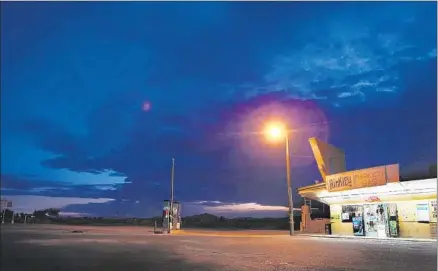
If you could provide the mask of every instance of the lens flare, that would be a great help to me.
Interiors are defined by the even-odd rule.
[[[143,111],[147,112],[151,110],[151,103],[149,101],[145,101],[143,104],[142,109]]]

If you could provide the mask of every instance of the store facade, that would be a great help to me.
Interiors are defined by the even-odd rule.
[[[324,181],[313,185],[299,188],[298,193],[304,198],[321,202],[330,206],[330,220],[332,234],[336,235],[363,236],[383,238],[436,238],[437,208],[437,178],[399,182],[398,165],[387,165],[376,167],[327,175]]]

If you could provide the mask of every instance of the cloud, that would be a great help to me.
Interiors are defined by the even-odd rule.
[[[84,213],[70,212],[65,212],[61,211],[59,214],[59,216],[66,217],[83,217],[89,215]]]
[[[99,204],[104,204],[113,201],[113,199],[105,198],[90,198],[68,197],[51,197],[45,196],[23,195],[11,195],[7,196],[2,196],[2,198],[11,201],[13,205],[11,209],[17,212],[31,213],[36,210],[41,210],[49,208],[58,208],[62,210],[70,205],[77,204],[84,205],[92,203]]]
[[[388,77],[383,81],[381,76],[375,76],[383,71],[389,70],[401,60],[401,58],[393,55],[394,51],[402,50],[395,45],[382,43],[382,45],[370,41],[374,39],[371,33],[367,33],[360,37],[344,37],[338,40],[333,38],[325,42],[320,42],[313,44],[309,44],[300,50],[293,50],[290,54],[279,56],[274,60],[273,69],[265,75],[265,88],[280,91],[286,91],[289,97],[305,99],[313,99],[313,95],[318,93],[327,89],[332,89],[335,94],[336,89],[343,85],[348,85],[352,89],[356,89],[355,93],[365,95],[366,91],[373,91],[384,82],[392,84],[394,87],[398,87],[397,77],[394,76]],[[353,95],[342,95],[342,91],[337,97],[340,98],[350,97]]]
[[[182,216],[188,216],[208,213],[219,216],[231,217],[286,217],[288,209],[285,205],[267,205],[255,203],[242,202],[238,203],[234,202],[200,200],[196,201],[180,201],[182,205]],[[121,201],[114,201],[104,204],[95,203],[75,205],[70,205],[63,209],[64,212],[74,212],[83,214],[85,213],[91,216],[126,217],[150,217],[161,216],[163,205],[163,200],[159,200],[152,202],[147,199],[143,201],[139,200],[130,200],[126,199]],[[295,212],[300,208],[294,208]]]
[[[6,136],[2,136],[2,156],[7,156],[9,159],[2,159],[2,173],[8,175],[27,175],[26,179],[36,179],[40,181],[43,179],[60,180],[77,184],[88,184],[93,183],[97,184],[122,183],[126,176],[108,168],[99,168],[91,163],[92,159],[86,140],[86,137],[72,133],[65,129],[62,125],[58,125],[55,121],[46,119],[32,118],[21,121],[16,121],[12,127],[8,127]],[[54,164],[59,160],[64,159],[63,155],[68,153],[70,160],[75,161],[68,169],[66,167],[55,170],[48,168],[45,161],[53,161]],[[24,155],[29,161],[24,164],[21,162]],[[79,167],[81,168],[81,174],[74,170]],[[98,155],[98,149],[94,154]],[[88,165],[83,163],[88,161]]]
[[[117,196],[116,190],[118,186],[122,184],[122,183],[115,184],[110,182],[111,180],[106,181],[111,183],[95,184],[91,183],[87,184],[82,184],[78,183],[44,180],[36,178],[29,178],[21,176],[2,174],[1,177],[1,190],[3,195],[30,195],[60,197],[76,197],[79,195],[87,197],[110,197],[112,198]],[[83,178],[88,176],[84,175]]]
[[[288,206],[280,206],[264,205],[256,203],[231,203],[216,201],[195,201],[191,202],[183,203],[182,207],[190,213],[188,214],[195,214],[208,213],[213,214],[218,216],[233,217],[283,217],[287,216],[288,210]],[[300,208],[294,208],[294,210],[300,210]]]
[[[19,193],[32,195],[112,198],[117,200],[106,204],[94,203],[67,206],[69,212],[113,215],[126,212],[147,216],[160,210],[162,201],[169,197],[171,157],[176,158],[175,196],[183,202],[206,201],[254,203],[264,206],[281,206],[286,203],[284,149],[282,144],[267,144],[259,133],[267,119],[278,118],[294,129],[291,146],[294,186],[301,186],[319,177],[307,139],[312,136],[331,141],[336,140],[335,133],[344,138],[345,145],[361,148],[363,144],[352,144],[352,138],[371,138],[364,130],[394,133],[399,128],[379,124],[376,111],[367,111],[360,116],[374,114],[374,118],[360,119],[359,113],[347,113],[356,121],[338,121],[342,107],[350,103],[376,106],[374,98],[385,107],[407,88],[404,81],[415,81],[412,88],[418,90],[409,102],[418,99],[426,87],[420,86],[437,75],[432,66],[426,66],[436,54],[436,38],[434,28],[436,17],[429,4],[381,4],[345,4],[333,13],[313,6],[304,21],[301,16],[288,16],[290,9],[275,7],[286,16],[274,16],[262,24],[249,23],[248,18],[257,18],[264,8],[247,9],[240,5],[216,3],[190,5],[188,9],[174,3],[151,7],[144,3],[120,7],[117,11],[117,24],[109,19],[115,16],[116,9],[101,10],[97,22],[94,17],[94,10],[88,10],[79,21],[36,20],[31,32],[26,28],[17,27],[14,33],[4,31],[4,58],[5,74],[2,78],[2,173],[16,178],[5,182],[3,191],[10,195]],[[411,70],[432,71],[432,75],[422,72],[426,80],[410,79],[413,74]],[[27,25],[14,20],[27,16],[10,16],[5,25]],[[147,100],[152,106],[146,113],[142,107]],[[150,20],[163,22],[159,28],[150,24]],[[417,113],[427,107],[413,109]],[[405,121],[413,114],[404,114]],[[22,37],[19,43],[14,43],[17,37]],[[383,160],[383,154],[373,156]],[[58,39],[61,33],[67,39]],[[19,44],[35,44],[26,47]],[[59,26],[48,29],[47,25]]]
[[[32,178],[16,177],[21,183],[26,178],[26,187],[18,187],[12,182],[5,183],[5,188],[22,190],[8,191],[8,194],[21,193],[51,196],[74,196],[114,198],[118,201],[108,205],[70,206],[68,211],[95,214],[99,210],[113,216],[121,206],[126,209],[127,203],[119,203],[124,199],[139,201],[144,205],[156,206],[149,211],[159,210],[163,199],[168,198],[171,161],[171,157],[176,157],[175,192],[177,199],[186,202],[202,199],[235,202],[239,200],[267,205],[287,202],[284,186],[285,167],[284,162],[284,150],[281,144],[267,144],[263,136],[258,135],[250,137],[245,136],[233,137],[233,133],[240,133],[262,130],[267,115],[271,114],[284,120],[290,120],[296,128],[293,140],[290,145],[293,159],[294,175],[299,176],[306,171],[300,166],[308,166],[314,162],[307,140],[309,136],[317,136],[324,139],[328,136],[328,126],[324,114],[317,104],[311,101],[301,101],[291,100],[280,103],[276,102],[276,97],[262,95],[257,98],[231,103],[218,109],[207,109],[194,114],[202,117],[166,115],[157,117],[152,121],[141,114],[132,121],[131,130],[124,139],[125,144],[119,147],[117,141],[107,145],[111,151],[101,152],[101,148],[89,143],[96,134],[103,134],[99,130],[108,131],[101,125],[90,125],[90,129],[97,130],[86,136],[69,133],[66,137],[63,128],[44,121],[33,120],[37,123],[46,123],[43,127],[53,127],[39,130],[42,138],[46,132],[50,138],[54,135],[60,135],[48,141],[35,140],[36,147],[50,152],[55,149],[64,150],[53,157],[42,160],[41,165],[56,172],[63,172],[61,179],[66,183],[47,182],[36,177]],[[75,148],[86,150],[82,152],[62,146],[71,142],[79,142]],[[101,115],[92,121],[97,123],[106,115]],[[160,127],[175,127],[175,129],[160,129]],[[113,206],[113,210],[102,210]],[[143,209],[143,216],[148,213]]]
[[[424,6],[418,6],[408,9],[404,6],[391,6],[380,5],[378,10],[372,12],[372,17],[352,11],[345,13],[348,8],[321,17],[318,21],[318,31],[314,31],[309,25],[303,27],[312,38],[306,45],[299,46],[292,43],[289,50],[275,56],[265,74],[263,82],[248,84],[240,89],[246,92],[246,97],[251,97],[265,93],[274,92],[285,92],[289,98],[304,99],[314,99],[321,96],[330,100],[331,104],[341,105],[352,101],[363,102],[373,97],[377,93],[396,93],[402,91],[399,73],[398,65],[418,59],[431,58],[436,57],[436,49],[433,41],[415,36],[413,28],[422,26],[423,21],[414,19],[405,20],[413,14],[420,14],[424,12]],[[430,36],[435,34],[432,28],[428,28]],[[392,10],[391,16],[384,10]],[[434,19],[430,16],[424,16],[429,20]],[[355,16],[354,20],[350,16]]]

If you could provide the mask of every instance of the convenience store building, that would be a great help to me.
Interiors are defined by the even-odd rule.
[[[387,165],[351,171],[345,171],[345,162],[343,153],[338,149],[325,143],[316,141],[311,139],[311,143],[317,163],[323,177],[323,182],[299,188],[298,193],[306,199],[319,201],[330,206],[330,215],[331,233],[335,235],[362,236],[385,238],[401,237],[406,238],[436,238],[437,212],[437,178],[418,180],[400,181],[398,164]],[[325,161],[336,161],[329,164]]]

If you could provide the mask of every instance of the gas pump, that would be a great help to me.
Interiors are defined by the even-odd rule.
[[[169,226],[170,222],[170,210],[169,201],[167,200],[165,200],[162,214],[162,219],[163,233],[165,232],[169,232],[170,228]]]
[[[174,201],[173,204],[172,222],[172,229],[177,230],[179,230],[181,226],[181,206],[180,202],[176,201]]]

